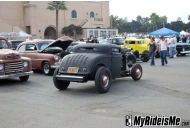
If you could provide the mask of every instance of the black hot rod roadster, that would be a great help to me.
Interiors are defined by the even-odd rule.
[[[142,73],[142,68],[140,64],[126,63],[126,61],[125,50],[123,53],[120,47],[116,45],[104,44],[84,44],[82,45],[78,45],[73,48],[73,53],[65,56],[62,60],[59,67],[54,71],[53,80],[55,87],[60,90],[65,90],[69,86],[70,82],[80,82],[95,81],[95,85],[99,93],[104,93],[108,92],[111,85],[111,80],[117,78],[127,77],[131,76],[135,81],[140,80],[141,77],[143,72]]]

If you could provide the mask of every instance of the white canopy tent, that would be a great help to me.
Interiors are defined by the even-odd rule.
[[[20,31],[19,34],[20,37],[32,37],[32,36],[22,31]]]
[[[189,35],[189,33],[188,33],[183,30],[180,32],[180,35]]]

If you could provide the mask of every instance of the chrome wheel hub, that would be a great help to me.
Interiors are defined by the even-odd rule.
[[[136,70],[136,75],[138,79],[141,75],[141,71],[138,67]]]
[[[102,74],[102,83],[103,87],[107,87],[108,83],[109,83],[109,79],[107,75],[108,74],[104,74],[103,76]]]
[[[44,67],[44,71],[47,75],[48,74],[50,70],[50,66],[47,64],[45,64]]]

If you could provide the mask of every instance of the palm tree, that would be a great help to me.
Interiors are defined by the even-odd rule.
[[[153,26],[153,32],[155,28],[156,30],[157,28],[157,24],[159,20],[159,16],[155,13],[153,13],[150,15],[150,19]]]
[[[117,16],[112,15],[110,16],[111,28],[115,28],[116,26],[117,21],[119,17]]]
[[[66,1],[51,1],[53,2],[49,2],[48,5],[47,9],[50,10],[56,10],[56,38],[58,38],[58,18],[59,10],[67,10],[67,8],[65,2]]]

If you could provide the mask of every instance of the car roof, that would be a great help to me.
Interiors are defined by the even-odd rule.
[[[29,44],[34,43],[32,44],[37,44],[41,42],[53,42],[55,40],[38,40],[32,41],[33,40],[29,41],[25,41],[20,44]]]
[[[132,38],[130,39],[125,39],[125,41],[141,41],[146,39],[140,39]]]
[[[0,40],[6,40],[7,42],[7,38],[3,37],[0,36]]]
[[[115,48],[120,49],[120,46],[113,44],[100,44],[93,43],[89,44],[79,44],[75,46],[74,47],[73,52],[79,53],[77,52],[82,53],[80,52],[85,53],[88,51],[81,51],[80,48],[96,48],[98,50],[97,53],[103,53],[103,54],[107,53],[107,54],[112,52],[112,49]],[[93,52],[91,53],[95,53],[97,52]]]
[[[120,38],[124,39],[124,37],[113,37],[109,39],[122,39]]]

